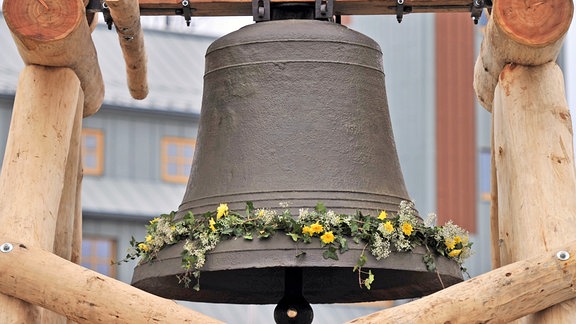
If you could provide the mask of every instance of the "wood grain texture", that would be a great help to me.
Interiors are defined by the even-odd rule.
[[[105,276],[65,260],[40,248],[19,243],[23,241],[11,241],[14,246],[14,250],[8,253],[0,253],[0,292],[7,294],[67,316],[71,320],[81,323],[192,323],[213,324],[221,322],[180,305],[173,301],[153,295],[114,279]]]
[[[566,101],[562,71],[553,61],[543,65],[530,67],[508,64],[503,69],[496,88],[493,112],[494,124],[494,144],[498,189],[498,220],[500,251],[500,263],[504,265],[528,258],[551,249],[576,233],[576,179],[574,162],[573,139],[570,112]],[[544,311],[528,321],[538,323],[569,323],[576,317],[576,303],[572,300]]]
[[[129,90],[132,97],[136,99],[144,99],[148,94],[147,71],[147,59],[144,44],[144,34],[141,27],[140,18],[140,10],[138,0],[107,0],[111,15],[114,21],[118,35],[126,66],[127,80]]]
[[[91,38],[83,1],[77,0],[29,1],[13,0],[4,0],[3,5],[3,11],[6,23],[10,29],[19,52],[25,64],[30,65],[40,65],[54,67],[68,67],[74,70],[80,80],[85,95],[84,110],[84,117],[89,116],[97,112],[103,102],[104,94],[104,84],[97,58],[96,50]]]
[[[474,87],[478,99],[484,108],[491,112],[494,98],[494,90],[498,81],[498,77],[505,64],[510,63],[533,66],[555,61],[561,49],[564,37],[571,23],[574,8],[572,0],[526,1],[522,0],[507,0],[505,1],[494,1],[492,13],[485,30],[485,34],[475,66]]]
[[[65,180],[65,172],[76,111],[81,95],[80,81],[70,68],[53,68],[31,65],[25,67],[20,76],[16,94],[5,154],[0,175],[0,225],[0,237],[4,240],[14,239],[25,240],[27,244],[37,246],[48,251],[53,251],[60,202]],[[24,303],[18,299],[0,295],[0,323],[34,323],[51,316],[34,306]],[[0,277],[5,277],[4,273],[0,271]]]
[[[541,253],[535,257],[507,265],[471,279],[449,287],[433,294],[406,304],[383,310],[348,322],[353,324],[444,323],[456,324],[483,323],[505,323],[575,297],[576,293],[573,288],[575,283],[576,267],[576,242],[570,242],[549,252]],[[564,250],[569,252],[572,256],[568,261],[561,261],[556,258],[556,250]],[[544,323],[570,323],[565,321],[561,322],[541,322]]]

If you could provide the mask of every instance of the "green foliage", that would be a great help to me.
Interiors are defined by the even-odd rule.
[[[208,253],[215,248],[220,241],[230,239],[239,238],[250,241],[256,239],[267,239],[279,232],[289,236],[295,244],[296,257],[306,254],[298,249],[297,244],[319,244],[323,251],[323,258],[338,260],[338,255],[347,252],[349,248],[348,243],[350,239],[357,244],[364,243],[364,249],[353,269],[358,275],[360,285],[369,289],[375,278],[371,271],[363,271],[368,260],[367,251],[377,260],[385,259],[391,252],[410,252],[415,246],[425,246],[427,252],[422,259],[429,271],[436,271],[435,257],[440,256],[456,261],[461,265],[471,253],[470,248],[472,243],[468,242],[468,232],[450,222],[442,226],[426,226],[416,214],[411,202],[401,201],[398,212],[393,214],[383,211],[376,217],[365,215],[359,211],[353,215],[337,214],[320,202],[315,206],[314,210],[302,209],[294,216],[286,205],[283,210],[257,209],[252,202],[247,202],[244,215],[229,210],[227,204],[221,204],[214,210],[198,216],[189,212],[177,218],[175,212],[164,214],[152,220],[147,227],[147,234],[143,242],[132,238],[130,243],[132,248],[123,261],[138,258],[143,262],[153,261],[161,249],[184,241],[182,256],[182,267],[187,271],[177,279],[187,287],[191,284],[191,276],[197,279],[194,289],[199,288],[200,271],[204,264]]]

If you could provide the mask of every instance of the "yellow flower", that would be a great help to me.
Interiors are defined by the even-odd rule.
[[[310,226],[311,232],[312,234],[317,233],[321,233],[323,230],[323,226],[317,222]]]
[[[405,235],[410,236],[413,230],[413,228],[411,224],[406,222],[405,221],[402,225],[402,230]]]
[[[324,244],[328,244],[334,241],[334,237],[335,238],[332,231],[330,231],[325,233],[320,237],[320,238]]]
[[[176,230],[176,226],[171,226],[170,229],[171,231],[175,231]]]
[[[445,240],[445,245],[448,250],[453,250],[455,247],[456,243],[454,239],[448,238],[446,239]]]
[[[209,226],[212,231],[216,231],[216,229],[214,225],[216,224],[216,223],[212,217],[209,221]]]
[[[387,214],[386,211],[381,211],[378,217],[378,219],[383,220],[387,218]]]
[[[302,229],[302,233],[305,234],[311,235],[313,234],[310,227],[308,226],[304,226]]]
[[[150,249],[148,245],[144,243],[140,243],[139,242],[138,247],[141,251],[145,252],[145,253],[149,251]]]
[[[264,216],[265,211],[262,209],[260,209],[258,213],[258,217],[260,217]]]
[[[451,257],[455,257],[459,256],[462,251],[461,249],[455,249],[448,253],[450,254],[447,254]]]
[[[152,241],[153,239],[152,235],[147,235],[145,239],[146,242],[148,243]]]
[[[221,203],[217,209],[217,219],[219,219],[223,216],[227,216],[229,212],[229,208],[228,208],[227,204],[223,203],[222,205]]]
[[[462,242],[462,240],[460,236],[455,236],[454,239],[454,243],[457,244]]]
[[[160,219],[157,217],[155,218],[154,219],[150,221],[150,225],[151,224],[157,223]]]
[[[390,221],[386,221],[384,224],[384,228],[388,233],[392,233],[394,229],[394,228],[391,222]]]

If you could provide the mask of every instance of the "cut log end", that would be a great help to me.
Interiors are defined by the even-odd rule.
[[[506,1],[495,1],[492,13],[494,18],[502,31],[515,41],[521,44],[537,47],[542,47],[554,43],[565,35],[571,23],[573,14],[573,0],[567,0],[548,1],[534,0],[508,0]]]
[[[6,23],[17,37],[29,39],[36,41],[44,42],[62,39],[74,31],[81,22],[85,19],[83,1],[50,1],[44,0],[28,1],[24,3],[20,0],[5,0],[3,3],[3,10]]]

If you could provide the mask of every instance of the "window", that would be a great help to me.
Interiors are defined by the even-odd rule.
[[[116,255],[116,241],[112,239],[100,237],[92,237],[88,236],[83,238],[82,245],[81,265],[85,267],[110,277],[114,278],[116,274],[116,269],[112,262],[117,260]]]
[[[196,141],[192,139],[170,137],[162,138],[162,179],[169,182],[183,183],[187,183],[190,171]]]
[[[103,134],[102,130],[94,129],[82,129],[82,158],[83,168],[84,174],[89,175],[102,175],[103,171]]]

